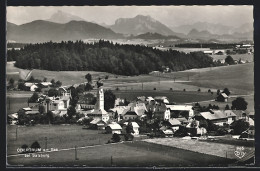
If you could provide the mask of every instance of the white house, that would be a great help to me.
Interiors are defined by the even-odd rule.
[[[166,105],[166,107],[170,109],[171,112],[179,112],[177,113],[186,112],[184,111],[188,112],[188,117],[190,118],[194,116],[194,113],[193,106],[189,105]]]
[[[122,127],[118,124],[114,122],[110,124],[105,128],[107,133],[112,133],[112,134],[116,133],[117,134],[121,134]]]

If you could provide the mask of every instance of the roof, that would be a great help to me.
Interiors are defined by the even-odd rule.
[[[148,102],[149,101],[154,100],[154,98],[153,98],[149,96],[150,97],[147,97]]]
[[[104,110],[102,109],[96,110],[98,109],[95,109],[90,113],[87,114],[98,114],[103,115],[101,114],[106,114],[108,113]]]
[[[184,117],[180,117],[182,118],[175,118],[181,122],[188,122],[188,120]]]
[[[110,127],[112,130],[117,129],[122,129],[122,128],[119,124],[115,123],[111,123],[113,124],[109,124],[108,127]]]
[[[34,85],[34,83],[27,82],[23,84],[27,87],[32,87],[30,86]]]
[[[174,132],[170,129],[165,129],[167,130],[162,130],[164,134],[168,135],[172,135],[173,133]]]
[[[40,112],[38,111],[27,111],[24,113],[30,115],[34,114],[38,114]]]
[[[14,114],[9,114],[8,117],[10,117],[12,119],[18,119],[18,113],[12,113]]]
[[[236,117],[237,115],[231,110],[225,110],[224,112],[227,118],[228,117]]]
[[[170,108],[170,110],[188,110],[186,111],[194,110],[192,108],[194,107],[190,105],[166,105],[167,108]]]
[[[101,125],[106,124],[105,122],[100,119],[102,118],[96,118],[94,119],[93,119],[90,123],[94,125],[97,125],[95,124],[100,125],[103,124]]]
[[[139,125],[135,122],[131,122],[131,123],[134,129],[135,128],[139,128]],[[128,125],[129,122],[126,122],[123,124]]]
[[[255,114],[255,112],[251,112],[247,115],[252,116],[256,115]]]
[[[171,118],[171,120],[170,118],[168,122],[173,126],[176,125],[181,125],[181,122],[178,120],[174,118]]]
[[[134,111],[128,111],[124,114],[127,115],[139,115]]]
[[[221,93],[221,94],[224,98],[228,98],[228,97],[225,93]]]
[[[50,82],[41,82],[41,84],[45,86],[52,85],[52,83]]]
[[[243,116],[243,114],[246,114],[247,115],[245,111],[241,110],[232,110],[234,114],[235,113],[237,117],[238,118],[239,118]]]
[[[26,111],[30,111],[33,110],[29,107],[25,108],[22,109]]]
[[[201,112],[200,115],[206,119],[211,120],[222,119],[227,118],[226,114],[223,112],[219,110],[212,110],[212,114],[211,112]]]

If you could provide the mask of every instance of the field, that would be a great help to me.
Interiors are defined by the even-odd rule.
[[[15,134],[16,126],[7,126],[8,141],[7,148],[7,161],[9,165],[16,165],[33,166],[37,165],[52,166],[84,166],[97,167],[108,166],[149,167],[158,166],[156,167],[193,166],[227,166],[235,161],[220,157],[199,153],[181,149],[153,144],[140,141],[119,143],[120,144],[105,144],[106,141],[111,138],[112,134],[99,134],[98,131],[92,130],[83,130],[81,126],[72,125],[60,126],[37,125],[33,127],[18,127],[18,139],[15,141]],[[40,143],[41,147],[45,148],[45,137],[47,137],[47,149],[56,148],[59,150],[55,152],[48,152],[50,158],[44,157],[44,152],[42,157],[26,157],[23,155],[17,155],[17,148],[24,144],[29,145],[36,140]],[[75,160],[75,146],[77,146],[77,156],[78,160]]]
[[[219,106],[220,110],[224,110],[227,104],[228,104],[230,108],[232,105],[232,101],[236,99],[238,97],[230,97],[228,100],[228,102],[223,102],[211,101],[199,102],[201,106],[208,106],[209,104],[214,105],[215,105]],[[248,104],[247,106],[247,110],[248,112],[252,112],[256,111],[254,109],[254,96],[252,95],[248,96],[240,96],[243,97]]]
[[[233,59],[239,61],[239,59],[244,60],[242,61],[246,61],[253,62],[254,60],[254,55],[252,54],[237,54],[233,55],[230,55]],[[224,59],[229,55],[209,55],[214,58],[212,59],[219,60]]]
[[[178,91],[185,89],[188,91],[197,91],[200,87],[201,91],[206,91],[210,88],[212,91],[216,91],[218,89],[223,89],[226,87],[234,94],[252,94],[254,91],[254,63],[245,64],[228,66],[217,67],[198,69],[194,69],[185,71],[177,72],[170,73],[158,76],[151,75],[129,76],[118,76],[102,72],[86,71],[63,71],[57,72],[51,71],[37,70],[33,70],[32,74],[35,78],[42,79],[45,77],[50,81],[52,79],[59,80],[65,85],[71,85],[86,82],[84,76],[88,73],[92,74],[94,80],[99,77],[103,78],[107,75],[109,75],[108,79],[104,81],[104,88],[113,89],[117,88],[125,90],[152,90],[155,88],[158,90],[168,90],[171,88]],[[7,66],[7,80],[16,74],[9,74],[18,69],[9,63]]]
[[[179,138],[169,138],[165,139],[159,138],[155,138],[157,139],[148,139],[144,140],[144,141],[157,144],[174,147],[186,150],[188,150],[205,154],[217,156],[225,158],[225,157],[231,159],[238,159],[237,156],[234,155],[234,151],[236,150],[236,145],[235,141],[243,141],[241,140],[236,140],[235,139],[234,144],[227,144],[211,142],[202,141],[194,140],[196,139],[187,140]],[[250,146],[252,147],[245,147],[246,149],[246,153],[251,154],[251,152],[254,152],[254,146]],[[192,148],[189,147],[194,147]]]
[[[171,91],[153,91],[155,90],[147,91],[136,90],[134,91],[113,91],[113,92],[116,96],[124,99],[125,98],[128,100],[134,100],[139,96],[153,96],[151,97],[158,96],[166,96],[168,97],[170,102],[181,103],[188,103],[202,101],[211,100],[215,98],[216,94],[211,95],[210,93],[204,92],[195,92]]]

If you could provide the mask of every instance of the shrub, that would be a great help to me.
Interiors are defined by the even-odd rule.
[[[156,90],[156,88],[152,89],[155,90]]]
[[[39,143],[37,142],[39,141],[34,141],[36,142],[32,143],[31,147],[32,151],[37,151],[35,150],[41,148]]]
[[[187,89],[183,89],[184,93],[186,90]]]
[[[112,137],[112,140],[115,142],[119,142],[121,140],[120,136],[116,133],[114,133]]]

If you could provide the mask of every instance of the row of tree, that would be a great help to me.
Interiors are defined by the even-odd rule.
[[[42,69],[56,71],[62,71],[69,70],[74,71],[89,70],[106,72],[123,75],[133,75],[146,74],[152,71],[157,70],[161,71],[163,66],[168,66],[171,70],[176,71],[195,68],[213,67],[218,65],[218,63],[214,62],[212,58],[200,52],[192,52],[188,54],[172,50],[163,51],[149,47],[138,45],[126,45],[114,44],[108,41],[100,40],[99,42],[92,44],[88,44],[81,41],[72,42],[72,41],[57,43],[49,42],[41,44],[31,44],[27,45],[19,51],[10,53],[9,52],[8,57],[16,60],[15,66],[24,69]]]

